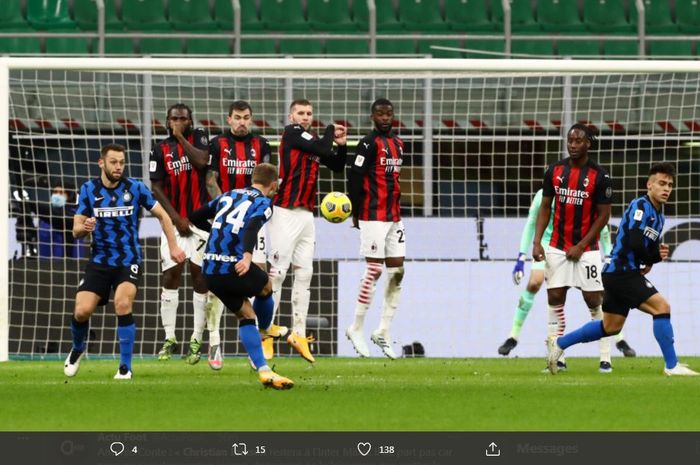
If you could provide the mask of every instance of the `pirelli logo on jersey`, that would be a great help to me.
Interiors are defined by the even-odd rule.
[[[235,256],[225,255],[213,253],[205,253],[204,255],[204,259],[207,260],[223,262],[229,263],[233,263],[237,262],[237,257]]]
[[[254,169],[257,164],[256,160],[243,160],[223,158],[223,164],[226,168],[228,174],[245,175],[252,175]]]
[[[579,190],[566,188],[567,187],[554,186],[555,192],[558,197],[559,195],[558,201],[559,203],[576,205],[583,205],[583,200],[589,198],[590,194],[586,191]]]
[[[643,234],[644,236],[652,240],[652,241],[656,241],[659,237],[660,233],[654,229],[648,226],[644,228]]]
[[[120,217],[129,216],[133,215],[134,210],[134,206],[121,206],[117,207],[102,207],[94,209],[95,217],[103,218]]]

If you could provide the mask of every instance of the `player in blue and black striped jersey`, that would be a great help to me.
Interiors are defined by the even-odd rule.
[[[73,236],[77,239],[92,233],[91,256],[78,289],[71,327],[73,342],[72,348],[64,364],[64,375],[71,377],[77,374],[81,358],[85,352],[90,317],[96,307],[107,303],[112,289],[114,289],[114,304],[118,322],[117,332],[120,346],[120,367],[114,379],[131,379],[131,361],[136,328],[133,320],[132,309],[140,274],[141,251],[138,241],[138,215],[140,206],[150,210],[159,220],[166,235],[172,259],[179,263],[184,261],[186,253],[177,246],[172,223],[164,208],[155,200],[151,192],[142,182],[124,176],[125,164],[125,149],[122,145],[110,144],[101,149],[99,163],[101,176],[82,185],[73,222]]]
[[[699,374],[678,361],[675,351],[669,303],[645,277],[654,264],[669,257],[669,247],[661,242],[661,234],[664,224],[663,205],[668,201],[673,187],[675,169],[669,162],[652,165],[647,183],[647,194],[632,201],[622,216],[610,262],[603,268],[602,277],[604,289],[603,311],[604,315],[603,321],[593,321],[566,335],[548,341],[549,350],[548,367],[553,374],[557,372],[557,361],[565,349],[577,343],[594,341],[606,336],[618,334],[622,329],[631,308],[636,308],[653,316],[653,333],[661,349],[665,363],[664,373],[669,376],[695,376]]]
[[[278,389],[288,389],[294,386],[292,381],[273,372],[267,364],[263,353],[260,334],[256,326],[256,315],[260,328],[267,328],[272,321],[273,309],[272,287],[266,272],[257,266],[251,266],[253,253],[260,228],[272,217],[272,203],[270,198],[278,188],[278,172],[276,167],[268,163],[260,163],[253,169],[251,187],[232,190],[221,195],[203,207],[191,213],[189,219],[197,228],[210,231],[205,251],[202,270],[208,287],[239,319],[239,330],[240,338],[263,384]],[[255,306],[249,302],[251,297],[255,297]],[[214,219],[210,227],[207,219]]]

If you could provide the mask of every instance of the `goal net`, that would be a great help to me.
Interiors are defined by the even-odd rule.
[[[590,156],[610,172],[614,187],[612,231],[628,202],[645,191],[646,174],[652,162],[671,161],[677,167],[676,187],[665,212],[667,217],[663,240],[671,246],[671,259],[654,267],[650,279],[672,304],[677,351],[682,354],[700,354],[699,297],[692,285],[700,279],[700,148],[700,66],[691,62],[600,62],[525,60],[332,60],[2,59],[0,65],[1,125],[2,153],[9,153],[9,165],[1,170],[8,187],[0,200],[11,212],[2,219],[7,259],[0,313],[1,354],[14,358],[62,358],[71,348],[70,322],[76,289],[90,249],[87,243],[73,241],[59,221],[72,211],[51,202],[58,185],[74,192],[84,181],[97,176],[99,147],[114,142],[127,147],[128,176],[148,181],[148,155],[153,143],[165,137],[166,108],[180,101],[192,107],[196,124],[213,136],[226,130],[228,105],[239,98],[252,103],[256,131],[273,142],[274,161],[290,101],[303,97],[313,101],[316,128],[335,122],[348,126],[350,150],[371,129],[370,104],[378,97],[387,97],[395,104],[396,130],[406,144],[401,174],[402,214],[406,229],[407,255],[401,301],[391,331],[396,352],[411,351],[418,342],[430,357],[496,356],[496,348],[507,337],[521,287],[512,285],[511,274],[528,208],[547,165],[565,156],[564,134],[572,123],[583,122],[599,130],[599,145]],[[308,330],[316,339],[313,349],[317,355],[355,355],[343,333],[352,320],[364,261],[359,254],[359,233],[347,222],[336,226],[316,215],[317,236]],[[144,254],[143,276],[134,310],[138,330],[135,354],[153,357],[164,338],[159,315],[160,296],[159,225],[146,213],[139,224]],[[88,350],[91,357],[117,355],[116,320],[111,304],[92,316]],[[522,356],[544,355],[546,293],[540,292],[521,336],[517,352]],[[632,313],[625,333],[640,355],[658,353],[647,316]],[[177,340],[187,341],[192,330],[192,284],[185,272],[177,321]],[[581,297],[572,289],[565,309],[570,329],[590,318]],[[240,354],[236,318],[228,312],[222,325],[225,355]],[[333,190],[346,191],[345,178],[323,168],[320,175],[319,196]],[[366,338],[379,322],[384,283],[381,279],[367,317]],[[277,323],[291,325],[290,271],[285,286]],[[598,346],[585,346],[574,355],[596,355]],[[290,354],[286,342],[277,351]]]

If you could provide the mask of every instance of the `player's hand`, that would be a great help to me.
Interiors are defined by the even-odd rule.
[[[651,271],[652,267],[652,265],[644,265],[644,267],[642,268],[640,268],[640,274],[643,276],[647,274]]]
[[[577,245],[572,246],[566,253],[566,258],[570,260],[577,261],[580,259],[584,251],[583,247],[577,244]]]
[[[661,243],[659,247],[659,252],[662,260],[666,260],[669,256],[670,251],[670,247],[666,244]]]
[[[341,136],[343,137],[335,137],[334,139],[334,143],[339,146],[345,146],[347,143],[347,137],[345,136]]]
[[[96,220],[95,216],[90,218],[86,219],[83,224],[83,227],[85,231],[89,233],[94,231],[96,226]]]
[[[192,232],[190,228],[191,224],[188,219],[182,217],[178,215],[176,218],[173,218],[173,223],[178,231],[181,237],[186,237],[190,236]]]
[[[184,124],[180,122],[175,122],[171,121],[170,124],[173,136],[178,137],[182,136],[184,131]]]
[[[347,130],[345,126],[337,124],[334,124],[334,142],[338,145],[346,145],[347,141]]]
[[[524,269],[525,253],[519,253],[516,263],[513,269],[512,274],[513,281],[515,285],[519,285],[524,275]]]
[[[170,249],[170,253],[171,257],[176,263],[180,263],[184,262],[186,258],[186,254],[185,253],[180,247],[176,246],[175,247]]]
[[[334,128],[334,137],[342,137],[347,135],[347,129],[345,126],[338,124],[333,124]]]
[[[540,243],[538,243],[533,245],[533,259],[538,262],[541,261],[545,260],[545,253],[544,249]]]
[[[242,259],[235,264],[234,268],[238,275],[241,276],[245,275],[249,270],[252,259],[252,254],[245,252]]]

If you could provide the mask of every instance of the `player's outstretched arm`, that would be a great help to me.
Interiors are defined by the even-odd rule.
[[[171,257],[176,263],[182,263],[186,258],[185,252],[177,245],[177,241],[174,233],[173,224],[167,213],[160,203],[157,203],[150,211],[159,221],[162,229],[166,237]]]
[[[287,128],[284,137],[285,143],[306,153],[318,156],[323,164],[327,166],[334,171],[343,171],[347,158],[347,150],[346,145],[339,145],[337,154],[333,150],[333,144],[334,140],[343,141],[345,137],[343,126],[332,124],[326,127],[322,137],[315,139],[306,131],[300,126],[293,125]],[[336,126],[343,128],[338,131],[339,136],[336,138]]]

